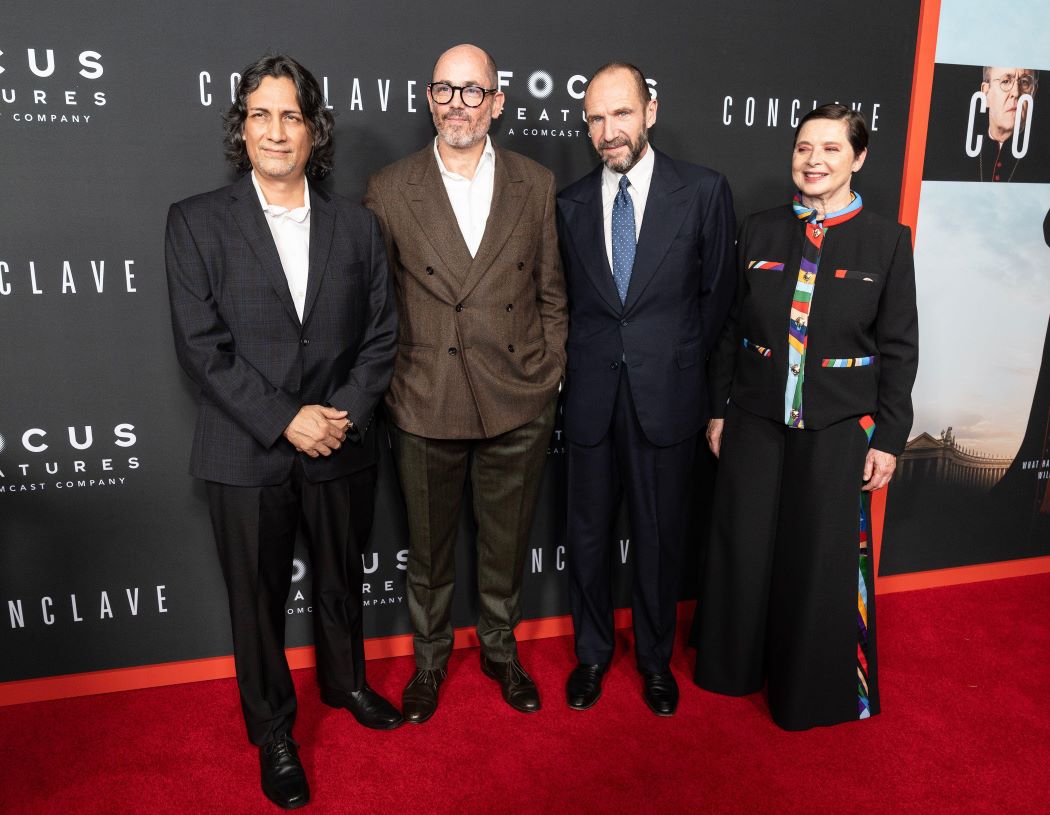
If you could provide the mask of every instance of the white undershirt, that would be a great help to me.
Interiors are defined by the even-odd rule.
[[[289,289],[299,320],[303,321],[309,266],[310,210],[308,183],[304,180],[304,200],[302,206],[290,210],[267,202],[253,171],[252,180],[276,246],[287,281]]]
[[[436,137],[434,144],[434,151],[440,173],[460,230],[471,256],[475,256],[482,240],[490,211],[494,185],[495,154],[490,138],[486,136],[485,147],[472,179],[467,178],[446,168],[438,150]]]
[[[632,197],[635,219],[635,234],[636,240],[640,233],[643,215],[651,183],[654,165],[654,152],[650,144],[642,157],[626,174],[629,180],[628,191]],[[606,165],[602,172],[602,196],[605,242],[610,268],[612,267],[612,211],[622,174],[611,170]]]

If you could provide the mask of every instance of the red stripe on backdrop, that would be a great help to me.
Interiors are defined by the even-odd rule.
[[[0,706],[65,698],[233,677],[235,673],[233,656],[218,657],[0,683]],[[562,616],[522,621],[516,629],[516,637],[520,640],[538,639],[568,635],[573,632],[571,616]],[[367,639],[365,643],[365,659],[378,659],[412,654],[412,635],[400,635],[388,637]],[[314,646],[285,649],[290,669],[310,668],[316,664]],[[479,646],[475,629],[466,627],[455,630],[454,648],[459,649]],[[620,629],[631,627],[632,614],[630,609],[617,609],[614,613],[615,628]],[[691,619],[695,602],[678,603],[678,620]]]

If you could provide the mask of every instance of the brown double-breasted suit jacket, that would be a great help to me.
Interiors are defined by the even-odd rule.
[[[550,170],[519,154],[495,147],[494,189],[489,217],[476,256],[470,257],[438,169],[432,142],[423,149],[377,172],[369,179],[364,202],[378,217],[386,242],[390,268],[396,292],[400,323],[395,371],[385,400],[393,422],[404,431],[429,438],[450,439],[491,438],[530,422],[555,398],[564,372],[567,325],[567,302],[555,227],[555,180]]]

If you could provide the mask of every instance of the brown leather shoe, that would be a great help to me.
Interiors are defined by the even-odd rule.
[[[446,670],[440,668],[422,669],[417,669],[415,673],[403,691],[402,700],[402,711],[405,721],[410,723],[419,724],[429,720],[436,710],[438,702],[438,688],[447,676]]]
[[[482,671],[487,676],[499,682],[504,700],[512,707],[520,712],[529,713],[539,711],[541,706],[538,690],[535,684],[516,658],[506,662],[495,662],[482,654],[481,663]]]

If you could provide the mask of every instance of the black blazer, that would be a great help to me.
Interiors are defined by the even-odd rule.
[[[382,235],[374,216],[361,206],[310,185],[311,219],[308,281],[303,324],[297,316],[277,250],[249,174],[235,184],[176,203],[169,210],[166,237],[166,267],[176,351],[181,365],[200,387],[199,410],[189,472],[200,478],[238,486],[262,486],[285,481],[298,454],[311,481],[337,478],[375,463],[375,433],[367,433],[373,410],[388,386],[395,356],[397,324]],[[347,444],[327,458],[312,459],[296,452],[282,434],[302,404],[326,404],[345,410],[364,434],[358,445]]]
[[[803,389],[803,412],[806,429],[817,430],[852,416],[873,415],[877,426],[870,446],[897,456],[904,449],[913,419],[911,392],[918,364],[918,326],[910,229],[864,209],[848,222],[830,228],[825,237],[811,305]],[[802,256],[804,228],[789,204],[749,216],[743,225],[738,242],[739,287],[734,307],[710,364],[714,416],[724,416],[727,399],[755,414],[783,423],[788,361],[788,321]],[[859,367],[824,367],[824,360],[876,357],[873,364]],[[747,268],[753,260],[782,264],[782,269]],[[755,348],[769,349],[768,356]]]
[[[606,252],[601,195],[602,165],[558,194],[558,224],[570,305],[570,323],[564,409],[567,438],[579,444],[593,445],[603,437],[609,425],[622,363],[625,359],[633,399],[644,434],[656,446],[670,446],[697,433],[708,417],[708,401],[704,365],[734,297],[733,236],[735,221],[729,186],[723,176],[709,169],[672,159],[655,150],[655,163],[626,300],[621,305]]]

